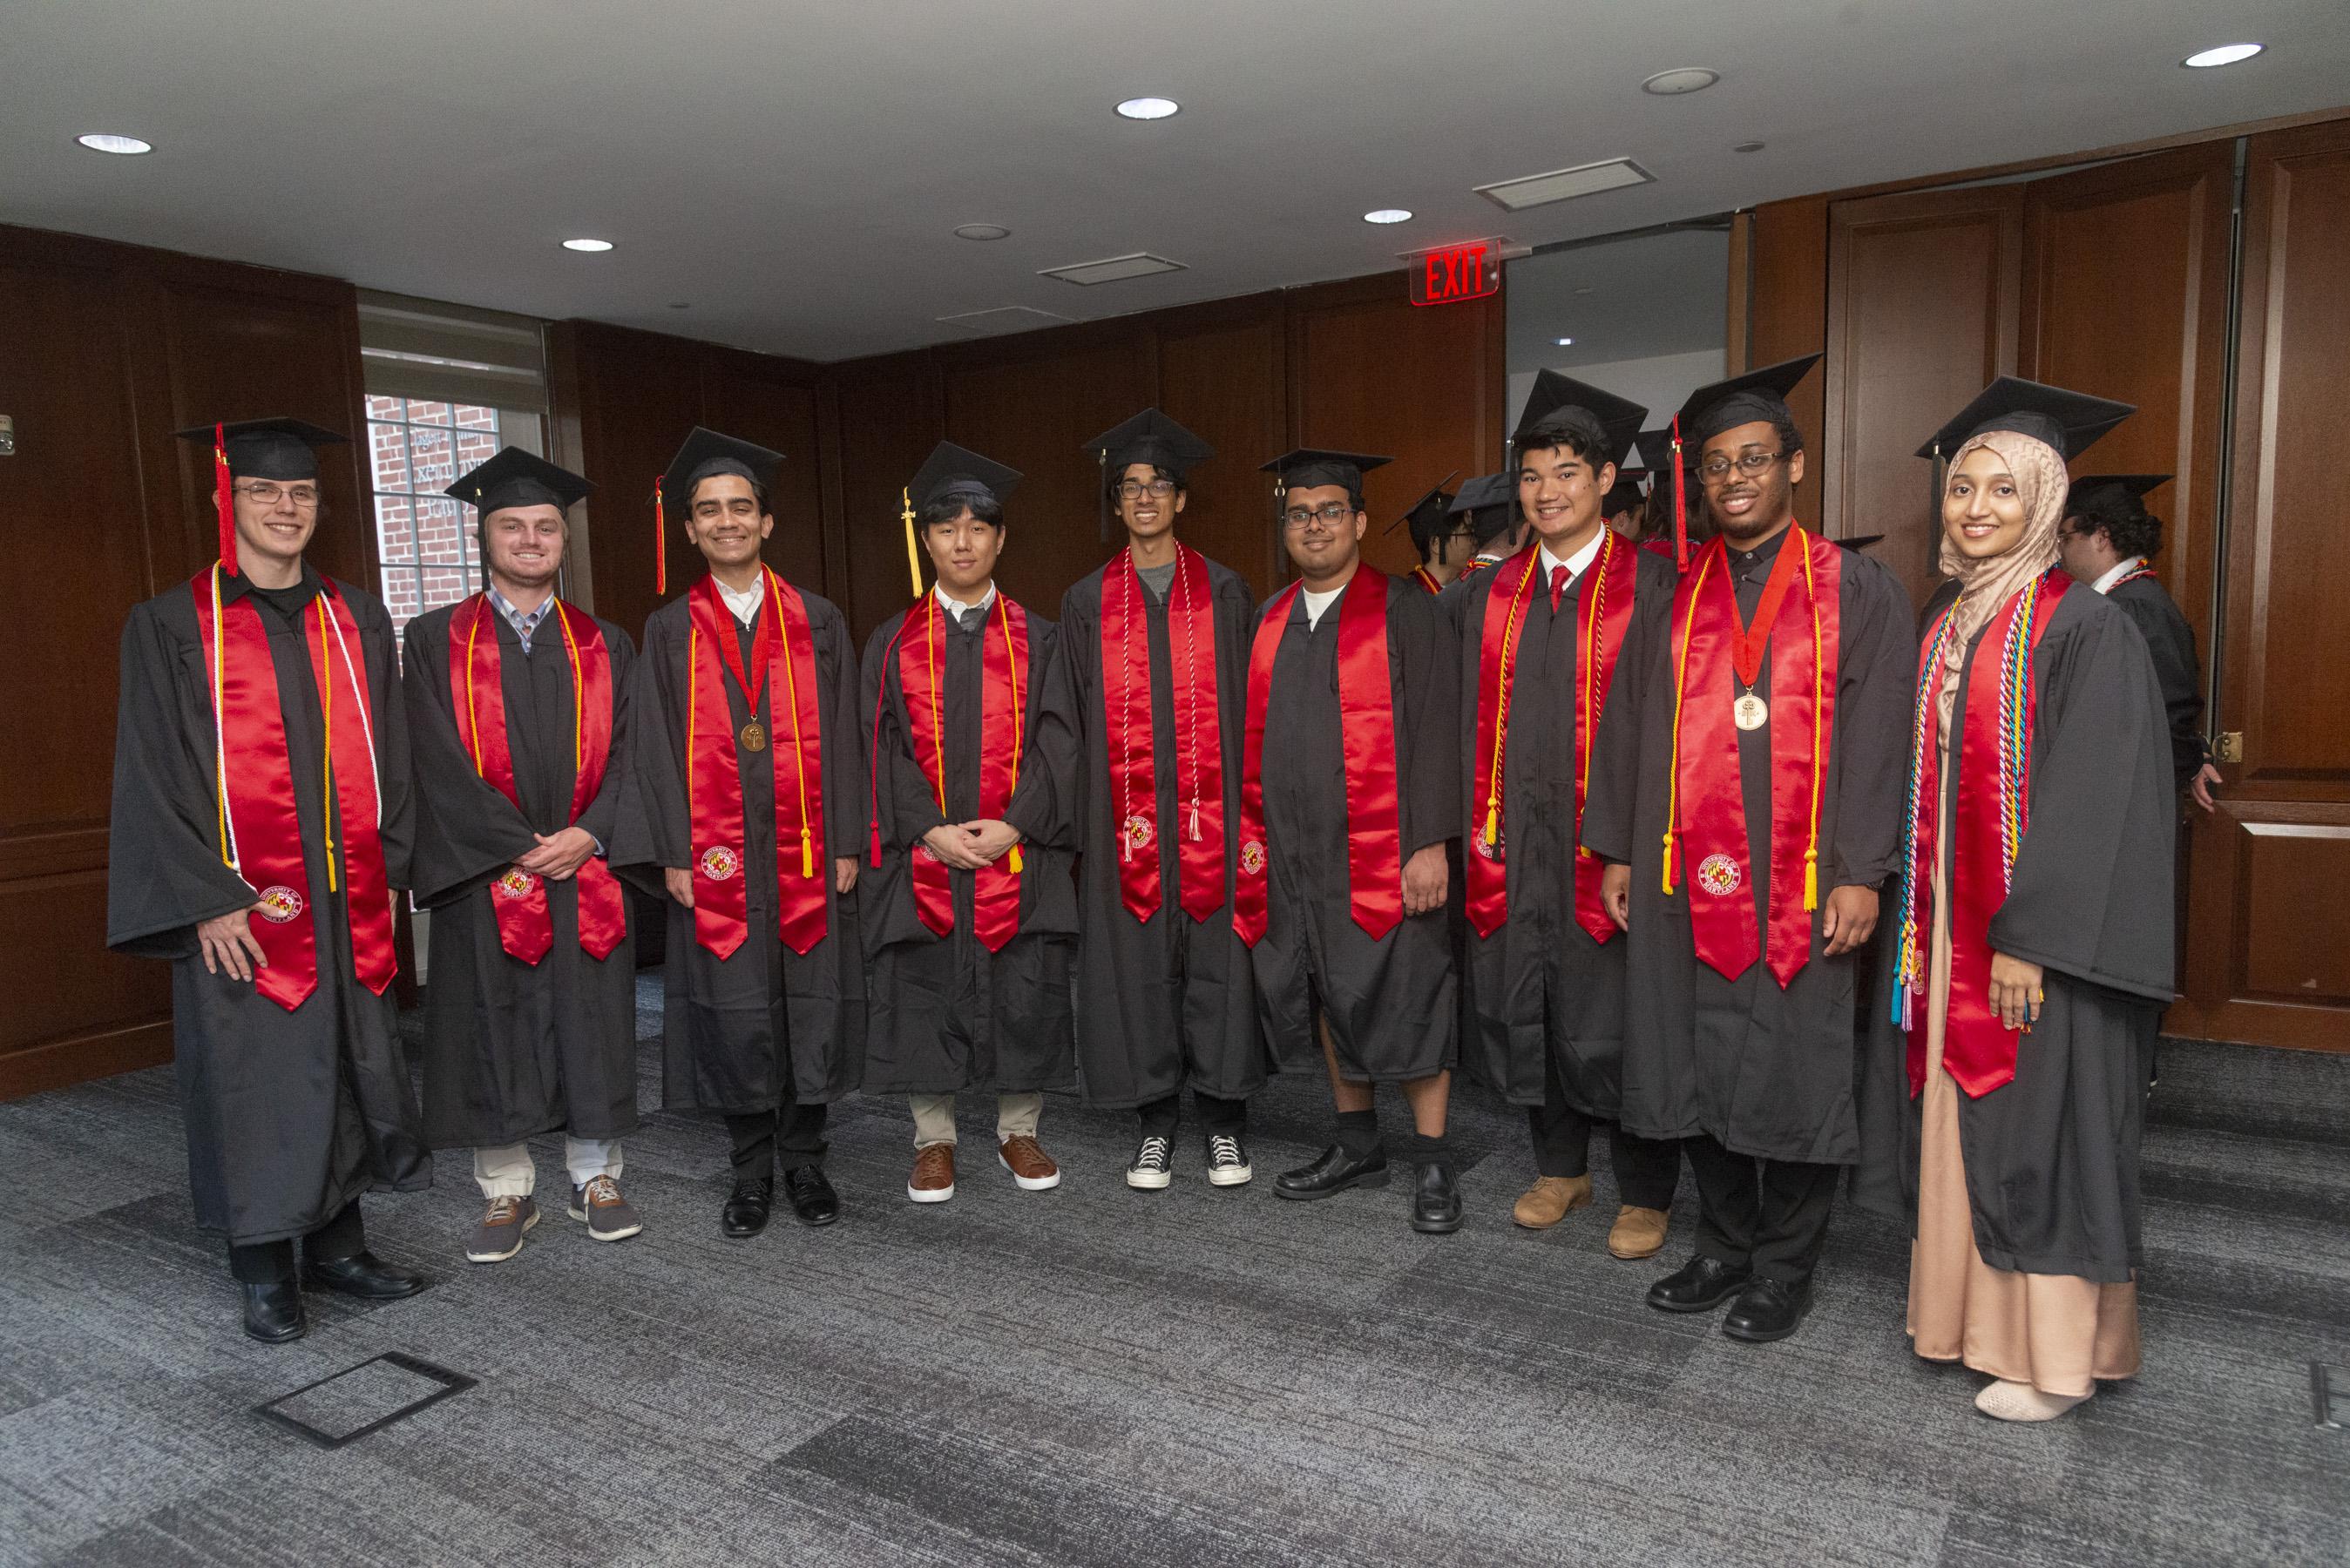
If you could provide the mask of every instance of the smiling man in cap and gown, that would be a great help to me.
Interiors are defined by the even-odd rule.
[[[134,607],[123,631],[109,873],[108,945],[119,952],[172,960],[173,1039],[196,1223],[225,1237],[249,1336],[280,1344],[306,1332],[300,1283],[372,1300],[413,1294],[425,1281],[367,1251],[359,1195],[429,1186],[432,1171],[394,1014],[394,889],[407,885],[413,812],[392,622],[376,598],[316,573],[303,557],[321,516],[317,446],[345,438],[297,420],[268,418],[178,432],[211,452],[220,560],[195,578]]]

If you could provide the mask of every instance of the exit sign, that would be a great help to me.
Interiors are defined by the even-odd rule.
[[[1495,295],[1501,288],[1502,261],[1498,246],[1482,241],[1428,252],[1415,258],[1409,273],[1410,301],[1416,306],[1429,306],[1466,301]]]

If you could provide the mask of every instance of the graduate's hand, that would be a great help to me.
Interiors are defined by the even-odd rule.
[[[2190,778],[2188,788],[2192,799],[2207,815],[2215,811],[2215,803],[2211,791],[2212,787],[2223,785],[2224,780],[2217,766],[2208,762]]]
[[[1603,869],[1600,887],[1601,900],[1607,914],[1619,929],[1628,930],[1631,869],[1627,864],[1607,863]]]
[[[992,864],[1023,838],[1018,829],[998,819],[982,819],[962,825],[971,849],[982,861]]]
[[[265,955],[251,930],[248,910],[238,910],[200,922],[197,928],[201,952],[209,972],[217,974],[224,971],[234,979],[250,983],[254,978],[253,971],[266,964]],[[252,909],[259,911],[263,907],[256,903]]]
[[[836,889],[838,894],[845,895],[855,889],[858,877],[859,862],[856,857],[841,857],[834,858]]]
[[[1849,953],[1866,943],[1873,932],[1879,915],[1879,895],[1876,889],[1855,885],[1845,885],[1831,888],[1823,922],[1823,956],[1833,957]]]
[[[573,877],[582,864],[595,854],[595,837],[577,826],[568,826],[553,835],[534,835],[537,845],[514,863],[519,868],[556,881]]]
[[[1403,869],[1403,909],[1407,915],[1419,915],[1441,907],[1446,901],[1449,869],[1443,845],[1440,843],[1424,846],[1409,858]]]
[[[1989,994],[1991,1007],[2008,1029],[2028,1029],[2039,1017],[2043,999],[2043,967],[1994,951],[1991,958]]]
[[[975,871],[988,862],[975,855],[972,847],[972,836],[967,826],[948,824],[931,829],[923,836],[923,842],[936,857],[951,867]]]
[[[691,872],[686,868],[664,867],[664,878],[666,888],[671,899],[690,911],[695,906]]]

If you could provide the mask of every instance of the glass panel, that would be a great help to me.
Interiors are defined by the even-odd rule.
[[[423,565],[461,565],[463,559],[459,504],[451,499],[417,496],[411,504],[414,511],[418,558]]]
[[[419,589],[418,575],[412,567],[387,568],[382,575],[385,603],[393,622],[396,638],[408,620],[424,609]]]
[[[403,419],[404,400],[397,397],[370,394],[366,399],[368,419],[399,421]]]
[[[387,566],[414,564],[415,560],[411,503],[406,496],[380,494],[375,499],[380,563]]]
[[[415,423],[445,426],[451,422],[451,404],[442,402],[411,400],[409,403],[409,419]]]
[[[457,476],[451,432],[447,431],[415,425],[410,431],[412,462],[412,488],[419,493],[442,492],[453,483]]]
[[[432,609],[456,603],[472,593],[472,587],[463,568],[426,566],[421,573],[421,597],[424,609]]]
[[[405,428],[400,424],[370,422],[367,428],[372,465],[372,487],[378,492],[405,492],[411,488]]]

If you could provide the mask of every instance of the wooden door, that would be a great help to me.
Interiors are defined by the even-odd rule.
[[[2350,1051],[2350,589],[2345,587],[2343,542],[2350,514],[2341,482],[2350,389],[2350,291],[2343,284],[2343,258],[2350,254],[2350,123],[2339,121],[2251,138],[2247,160],[2239,350],[2217,673],[2217,730],[2241,734],[2241,762],[2230,766],[2217,821],[2196,836],[2184,1000],[2171,1012],[2169,1027],[2186,1034]]]
[[[1930,465],[1911,453],[1992,378],[2015,369],[2019,327],[2022,193],[2015,185],[1898,194],[1835,202],[1830,206],[1825,379],[1825,441],[1807,478],[1821,487],[1823,529],[1831,538],[1882,533],[1871,553],[1894,570],[1920,606],[1933,590],[1939,524]]]

